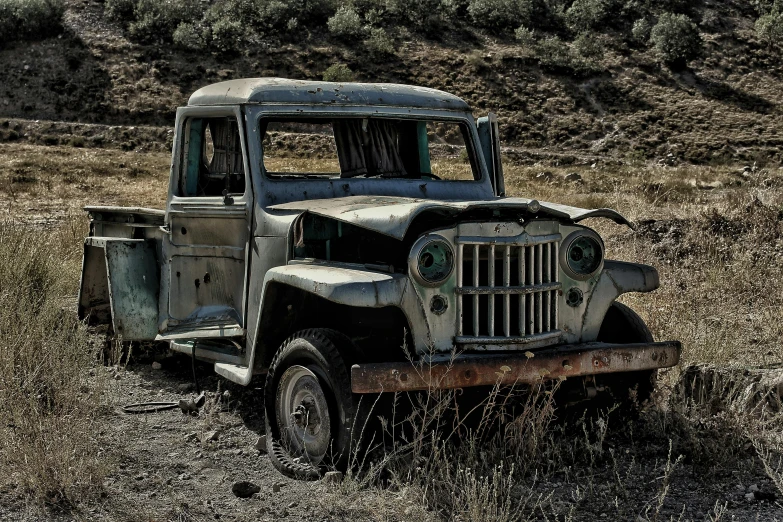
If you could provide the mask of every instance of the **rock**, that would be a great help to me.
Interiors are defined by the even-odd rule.
[[[261,435],[257,440],[255,444],[255,448],[259,451],[266,454],[267,450],[266,435]]]
[[[323,479],[323,482],[328,485],[339,485],[343,480],[343,473],[338,471],[331,471],[326,473]]]
[[[205,394],[202,392],[199,396],[194,399],[181,399],[178,404],[183,413],[184,414],[193,413],[197,413],[202,406],[204,405],[206,398]]]
[[[753,492],[749,492],[751,493],[746,493],[744,496],[746,501],[752,502],[756,500],[755,495]]]
[[[543,171],[545,172],[541,172],[536,175],[536,179],[540,181],[550,181],[553,179],[554,175],[549,171]]]
[[[232,493],[236,496],[240,498],[248,498],[255,494],[255,493],[259,493],[261,489],[260,486],[248,481],[237,481],[232,486]]]
[[[219,439],[220,431],[218,430],[212,430],[214,431],[207,432],[204,436],[202,440],[202,442],[207,442],[216,441]]]
[[[279,493],[281,488],[280,489],[280,484],[277,483],[273,485],[272,489],[273,493]]]
[[[575,173],[570,173],[565,175],[564,178],[563,178],[565,182],[573,183],[582,181],[582,177],[580,174],[573,172]]]
[[[754,484],[748,487],[748,491],[750,492],[754,492],[754,493],[759,491],[759,489],[758,485]]]
[[[156,361],[151,364],[153,370],[161,370],[162,368],[162,364]]]

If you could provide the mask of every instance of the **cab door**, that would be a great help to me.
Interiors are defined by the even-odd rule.
[[[243,119],[239,108],[192,108],[179,109],[177,117],[177,140],[179,150],[175,148],[166,220],[167,236],[163,243],[163,265],[159,331],[163,339],[243,336],[245,332],[248,259],[252,203]]]

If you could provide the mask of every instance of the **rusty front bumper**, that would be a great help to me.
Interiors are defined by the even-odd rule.
[[[351,384],[353,393],[371,393],[460,388],[476,386],[531,384],[544,380],[623,372],[650,370],[675,366],[679,361],[682,346],[677,340],[668,342],[624,344],[590,343],[560,346],[543,350],[497,354],[460,354],[452,360],[441,360],[429,363],[394,362],[353,365],[351,369]]]

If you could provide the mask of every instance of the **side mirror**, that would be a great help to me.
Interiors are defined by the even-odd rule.
[[[499,129],[496,115],[490,112],[486,117],[478,118],[477,123],[478,133],[484,159],[487,166],[495,195],[499,197],[505,196],[505,187],[501,156],[499,136]]]

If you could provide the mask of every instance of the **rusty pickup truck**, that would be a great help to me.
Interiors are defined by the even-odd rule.
[[[130,341],[166,341],[171,349],[211,363],[220,376],[246,386],[254,375],[265,375],[264,400],[269,454],[277,469],[290,476],[315,476],[324,467],[345,465],[354,431],[364,422],[360,399],[363,394],[534,383],[544,379],[569,379],[587,397],[611,392],[620,398],[634,387],[641,396],[650,393],[656,370],[677,364],[681,349],[679,342],[655,342],[640,316],[615,300],[625,292],[652,292],[660,282],[653,266],[608,260],[601,236],[580,222],[588,218],[604,218],[630,226],[624,217],[611,209],[590,210],[505,195],[497,121],[493,114],[475,120],[463,99],[434,89],[390,84],[335,83],[265,78],[227,81],[201,88],[177,112],[166,210],[89,206],[90,232],[85,241],[78,315],[91,323],[108,323],[115,338]]]

